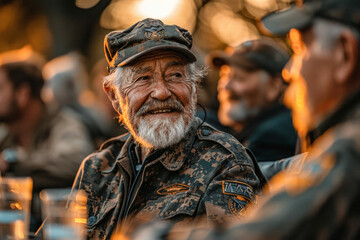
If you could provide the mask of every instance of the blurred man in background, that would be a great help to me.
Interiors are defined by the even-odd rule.
[[[265,239],[360,239],[360,207],[359,203],[360,165],[360,42],[359,38],[360,14],[360,0],[309,0],[291,8],[265,17],[262,22],[264,30],[278,35],[290,32],[289,37],[294,53],[286,68],[284,76],[290,83],[285,99],[292,109],[295,125],[300,135],[308,145],[308,156],[297,169],[287,173],[283,172],[275,176],[272,185],[273,192],[264,196],[262,204],[250,211],[247,219],[243,223],[223,232],[213,231],[210,235],[208,230],[193,230],[191,237],[180,230],[182,236],[176,238],[166,237],[167,229],[159,225],[156,233],[164,239],[242,239],[252,240]],[[155,236],[147,239],[156,239],[159,237]]]
[[[98,149],[104,141],[108,139],[108,124],[103,121],[104,115],[93,107],[94,98],[94,94],[89,87],[89,75],[84,62],[85,60],[81,54],[77,52],[71,52],[67,54],[57,57],[46,63],[43,68],[43,74],[45,81],[44,92],[43,97],[47,104],[55,104],[67,111],[71,111],[86,127],[88,131],[96,149]]]
[[[220,105],[218,111],[219,119],[223,125],[230,127],[234,130],[234,135],[242,144],[250,149],[254,154],[258,162],[273,161],[294,155],[297,138],[292,122],[290,110],[282,104],[283,93],[287,86],[281,76],[282,69],[288,60],[288,53],[278,44],[274,41],[264,38],[245,42],[235,48],[228,51],[212,53],[209,57],[210,64],[220,69],[220,79],[218,85],[218,97]]]
[[[6,52],[0,55],[0,121],[5,127],[7,132],[0,141],[0,168],[3,176],[30,176],[33,180],[34,188],[31,230],[34,231],[41,222],[40,209],[38,194],[43,188],[62,188],[71,187],[78,168],[83,158],[93,150],[92,143],[84,126],[71,114],[48,108],[41,99],[41,92],[44,82],[41,71],[42,62],[37,60],[36,55],[31,49],[25,48],[17,51]]]

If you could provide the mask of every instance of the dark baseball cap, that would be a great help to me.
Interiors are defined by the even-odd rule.
[[[306,0],[302,1],[298,1],[298,3],[287,9],[271,13],[264,17],[260,23],[259,28],[264,34],[271,35],[285,35],[293,28],[300,29],[300,30],[310,26],[313,21],[316,17],[332,20],[356,27],[358,28],[360,23],[360,0]]]
[[[281,74],[283,68],[289,59],[289,55],[287,51],[277,43],[273,40],[262,38],[264,39],[260,39],[247,41],[236,47],[232,49],[232,52],[224,51],[215,51],[211,53],[207,56],[207,63],[215,67],[220,67],[223,65],[232,65],[241,67],[250,71],[261,69],[266,71],[272,75],[276,75]]]
[[[165,25],[161,20],[147,18],[122,31],[115,31],[111,32],[105,36],[104,45],[105,56],[109,66],[109,71],[117,67],[126,65],[140,57],[151,52],[160,50],[173,51],[180,54],[190,63],[196,61],[196,57],[190,50],[192,43],[192,37],[189,31],[176,25]]]

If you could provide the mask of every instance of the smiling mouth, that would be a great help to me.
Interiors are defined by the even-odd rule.
[[[156,110],[152,110],[147,112],[147,113],[152,114],[157,114],[168,113],[179,112],[174,109],[158,109]]]
[[[160,101],[154,100],[145,104],[138,110],[137,115],[139,116],[163,114],[165,115],[168,114],[182,113],[186,110],[185,109],[180,102],[173,99],[170,99],[166,101]]]

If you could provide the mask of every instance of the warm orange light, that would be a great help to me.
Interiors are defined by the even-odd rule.
[[[20,239],[24,239],[25,237],[23,232],[21,231],[22,232],[18,232],[17,234]]]
[[[282,71],[282,78],[285,80],[283,81],[290,82],[290,77],[291,79],[290,73],[285,67]]]
[[[253,0],[249,1],[249,0],[247,2],[252,4],[254,6],[261,9],[268,9],[274,5],[276,5],[276,2],[273,0]]]
[[[220,78],[218,82],[218,88],[217,86],[218,91],[218,95],[217,95],[220,105],[218,111],[218,116],[220,121],[223,125],[228,126],[234,127],[236,123],[234,121],[228,114],[230,112],[231,108],[231,103],[228,99],[230,98],[230,94],[228,90],[224,89],[229,82],[230,67],[227,65],[223,65],[223,67],[222,65],[219,73],[220,77]]]
[[[135,8],[139,15],[144,16],[142,17],[147,17],[160,19],[165,18],[171,15],[176,9],[179,3],[179,0],[170,0],[172,1],[166,0],[140,0],[135,6]]]
[[[20,210],[22,210],[22,208],[20,204],[19,203],[15,203],[15,207]]]
[[[307,88],[305,80],[301,74],[302,64],[304,58],[307,52],[307,49],[301,38],[301,34],[297,29],[292,29],[289,34],[290,42],[294,53],[288,65],[288,69],[284,69],[282,73],[284,80],[288,81],[290,84],[286,92],[284,99],[285,104],[292,109],[292,114],[294,126],[298,133],[301,138],[304,139],[311,125],[311,116],[307,104]]]
[[[301,35],[299,31],[300,30],[295,29],[291,29],[289,33],[289,37],[291,46],[292,49],[295,54],[301,54],[302,48],[303,48],[303,44],[301,39]]]
[[[87,219],[85,218],[75,218],[74,221],[76,223],[87,224]]]

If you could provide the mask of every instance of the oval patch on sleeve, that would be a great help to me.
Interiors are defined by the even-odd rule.
[[[222,181],[222,188],[223,194],[235,196],[239,196],[237,197],[241,199],[243,198],[250,202],[254,203],[256,202],[256,198],[253,191],[253,188],[249,185],[245,183],[237,181],[224,181],[226,180]]]
[[[189,190],[189,186],[184,184],[175,183],[165,187],[161,188],[157,190],[157,193],[161,195],[172,195],[180,192],[184,192],[188,190]]]

